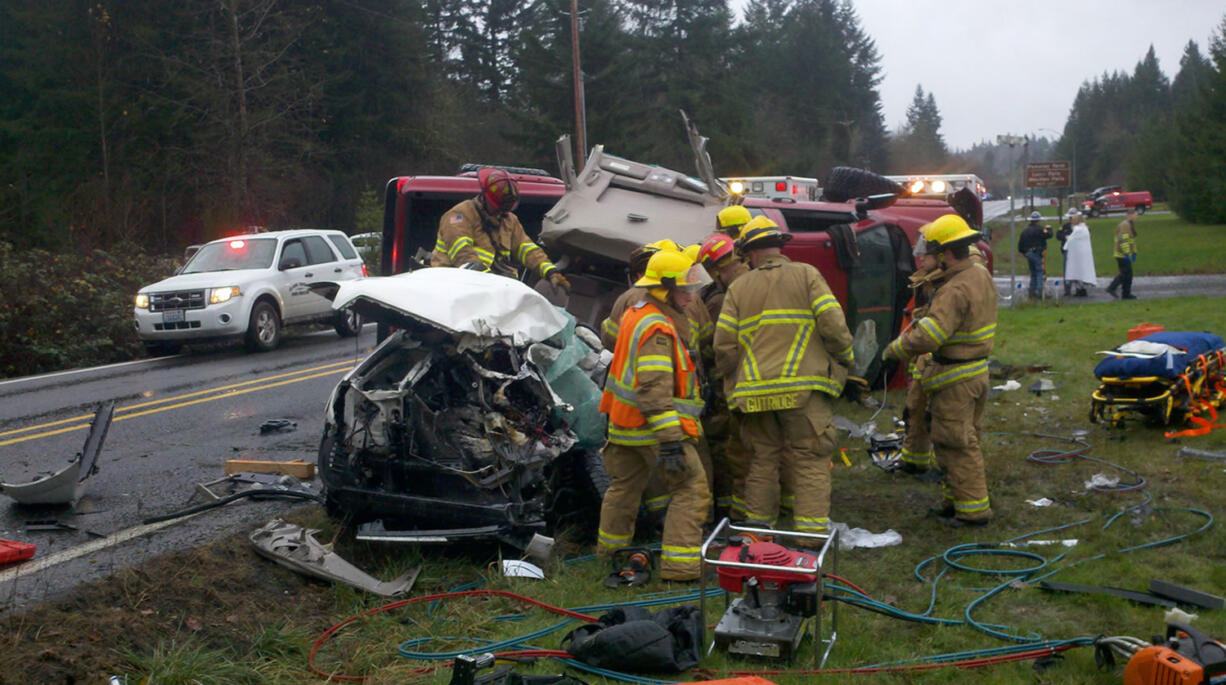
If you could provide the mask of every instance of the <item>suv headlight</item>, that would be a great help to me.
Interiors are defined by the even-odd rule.
[[[216,288],[212,289],[210,293],[209,304],[215,304],[223,303],[240,294],[240,288],[236,286],[228,286],[230,287]]]
[[[147,294],[141,293],[135,294],[134,303],[136,308],[141,309],[148,309],[149,305],[149,298]]]

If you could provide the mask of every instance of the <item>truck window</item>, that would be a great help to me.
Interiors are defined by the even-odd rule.
[[[308,264],[318,264],[332,262],[336,260],[335,255],[324,239],[319,236],[308,236],[303,239],[310,259]]]
[[[343,258],[348,260],[357,258],[357,254],[349,240],[339,235],[331,234],[327,237],[339,251]]]

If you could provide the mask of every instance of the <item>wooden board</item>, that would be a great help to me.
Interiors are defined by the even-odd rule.
[[[225,470],[226,476],[241,472],[289,475],[305,481],[313,479],[315,475],[315,464],[300,460],[295,460],[284,462],[233,459],[226,461]]]

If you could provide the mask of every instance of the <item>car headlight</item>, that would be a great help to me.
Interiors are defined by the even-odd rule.
[[[210,304],[216,304],[223,303],[240,294],[240,289],[236,286],[228,286],[230,287],[216,288],[211,290],[209,301]]]
[[[741,181],[733,181],[729,183],[729,189],[732,194],[737,195],[743,195],[745,191],[745,184]]]
[[[909,187],[910,193],[917,194],[923,191],[924,185],[924,180],[917,180],[913,181]]]
[[[141,293],[135,294],[134,303],[136,308],[141,309],[148,309],[149,305],[149,298],[147,294]]]

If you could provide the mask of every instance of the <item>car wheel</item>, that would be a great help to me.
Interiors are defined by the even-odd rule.
[[[362,321],[360,316],[355,310],[343,310],[337,314],[333,324],[338,335],[343,338],[356,336],[361,332]]]
[[[1142,215],[1146,213],[1147,209],[1147,207],[1143,205],[1138,205],[1137,208],[1137,212]]]
[[[824,199],[833,202],[844,202],[850,199],[879,194],[900,194],[904,192],[903,185],[868,170],[851,167],[833,167],[822,189]]]
[[[273,350],[278,346],[281,335],[281,321],[275,308],[269,301],[260,301],[254,306],[250,316],[248,328],[246,334],[246,346],[248,350],[255,352],[265,352]]]
[[[157,343],[145,343],[145,348],[146,352],[149,357],[157,357],[178,354],[181,350],[184,344],[173,342],[161,342]]]

